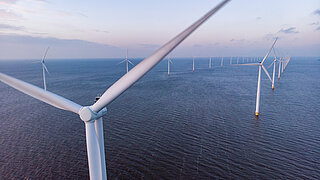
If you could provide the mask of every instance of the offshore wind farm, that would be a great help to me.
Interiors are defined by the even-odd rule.
[[[320,153],[319,114],[320,60],[317,56],[298,56],[285,44],[288,39],[281,33],[290,31],[299,34],[292,29],[268,36],[260,50],[254,48],[239,52],[231,47],[220,52],[213,48],[206,52],[206,47],[198,45],[181,53],[181,45],[195,34],[200,26],[215,19],[223,18],[225,14],[217,15],[233,3],[228,0],[220,0],[201,17],[178,32],[144,58],[135,57],[136,49],[125,47],[118,58],[53,58],[57,52],[54,44],[48,44],[42,47],[42,53],[35,58],[5,59],[0,60],[0,109],[1,141],[0,179],[202,179],[320,179]],[[4,0],[0,5],[12,5]],[[10,45],[4,57],[9,53]]]

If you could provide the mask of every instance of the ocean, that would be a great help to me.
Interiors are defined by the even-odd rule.
[[[172,58],[171,75],[167,75],[167,61],[163,60],[151,71],[115,100],[107,106],[108,112],[104,117],[104,136],[108,179],[292,179],[320,179],[320,60],[315,57],[292,57],[283,75],[275,81],[275,90],[271,91],[271,83],[262,71],[260,110],[259,120],[254,116],[256,95],[258,67],[246,66],[230,66],[228,57],[224,59],[224,65],[220,67],[220,58],[214,57],[212,70],[207,69],[209,58],[196,58],[195,72],[192,72],[192,58]],[[0,179],[89,179],[84,124],[76,114],[58,109],[30,97],[0,82]],[[118,64],[122,59],[102,59],[54,60],[48,59],[46,64],[50,73],[47,77],[47,89],[82,105],[92,105],[97,94],[101,94],[125,73],[125,64]],[[42,65],[29,60],[1,60],[0,65],[0,72],[33,84],[42,87]],[[265,68],[272,62],[272,57],[265,62]],[[132,59],[136,65],[142,59]],[[237,63],[234,57],[232,63]],[[271,67],[268,72],[272,73]]]

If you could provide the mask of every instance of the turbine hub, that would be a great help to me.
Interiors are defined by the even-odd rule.
[[[107,109],[106,107],[101,110],[97,113],[91,110],[92,109],[88,106],[84,106],[86,107],[81,108],[79,112],[80,117],[82,121],[87,122],[93,121],[101,117],[107,113]]]

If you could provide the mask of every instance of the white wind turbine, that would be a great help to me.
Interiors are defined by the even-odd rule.
[[[278,78],[279,79],[280,79],[281,73],[281,67],[282,61],[282,57],[280,57],[279,64]]]
[[[167,63],[168,67],[168,76],[170,76],[170,62],[172,65],[172,62],[169,56],[167,57],[167,61],[168,65]]]
[[[82,106],[63,97],[48,91],[46,91],[36,86],[4,74],[0,72],[0,81],[30,96],[60,109],[76,113],[85,124],[86,134],[87,152],[88,158],[90,179],[94,180],[107,179],[105,159],[104,146],[103,127],[102,116],[106,114],[107,112],[106,106],[114,100],[141,78],[157,64],[177,46],[201,25],[221,8],[231,0],[224,0],[214,8],[197,21],[175,37],[165,44],[150,56],[146,58],[122,77],[105,91],[104,93],[97,102],[90,106]]]
[[[193,73],[195,69],[195,59],[193,55]]]
[[[209,61],[209,70],[211,70],[212,66],[212,61],[210,56]]]
[[[281,74],[283,74],[285,61],[285,58],[282,59],[281,68]]]
[[[270,49],[263,59],[260,63],[241,64],[239,65],[246,66],[257,66],[259,67],[258,78],[257,90],[256,105],[255,115],[258,116],[259,116],[259,111],[260,95],[260,91],[261,75],[261,68],[262,68],[268,77],[271,82],[272,82],[271,78],[268,72],[264,66],[263,65],[264,62],[270,53],[274,46],[277,40],[277,38],[276,38]]]
[[[276,56],[275,50],[273,47],[274,57],[274,61],[270,64],[268,68],[270,68],[273,64],[273,68],[272,81],[272,90],[274,90],[275,86],[274,88],[275,80],[276,66],[277,60],[279,62],[281,61],[277,59]]]
[[[42,59],[39,63],[43,64],[42,65],[42,69],[43,81],[43,87],[45,91],[47,89],[46,84],[46,74],[45,72],[49,73],[49,72],[45,64],[45,59],[47,55],[47,53],[49,49],[49,47],[47,47],[44,55]]]
[[[122,61],[118,64],[120,64],[124,62],[126,62],[126,71],[128,74],[129,70],[129,63],[134,66],[134,65],[128,58],[128,50],[127,48],[126,54],[126,58]]]
[[[271,65],[273,64],[273,68],[272,81],[272,90],[274,90],[275,76],[275,72],[276,68],[275,70],[276,66],[276,62],[277,62],[276,56],[274,51],[274,60],[272,64]]]
[[[284,61],[283,70],[281,71],[285,71],[286,68],[291,59],[291,58],[292,57],[288,56],[284,58],[285,60]]]
[[[221,58],[221,68],[223,65],[223,55]]]

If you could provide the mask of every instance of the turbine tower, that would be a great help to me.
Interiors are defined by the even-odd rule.
[[[193,55],[193,73],[195,69],[195,59]]]
[[[168,68],[168,76],[170,76],[170,62],[172,65],[172,60],[171,62],[169,55],[167,58]]]
[[[281,73],[281,67],[282,61],[282,57],[280,57],[279,64],[278,78],[279,79],[280,79]]]
[[[223,65],[223,55],[221,58],[221,68]]]
[[[82,106],[63,97],[48,91],[46,91],[36,86],[4,74],[0,72],[0,81],[26,94],[55,107],[78,114],[85,125],[88,161],[89,165],[89,175],[91,180],[103,180],[107,179],[105,161],[103,129],[102,116],[106,114],[107,112],[106,106],[113,101],[147,73],[167,55],[185,39],[201,25],[220,9],[231,0],[224,0],[193,24],[169,41],[148,57],[146,58],[107,89],[101,97],[91,106]]]
[[[273,69],[272,80],[272,90],[274,90],[274,85],[275,79],[274,81],[275,77],[275,71],[276,63],[277,59],[276,61],[276,56],[274,55]]]
[[[212,63],[211,56],[209,59],[209,70],[211,70]]]

